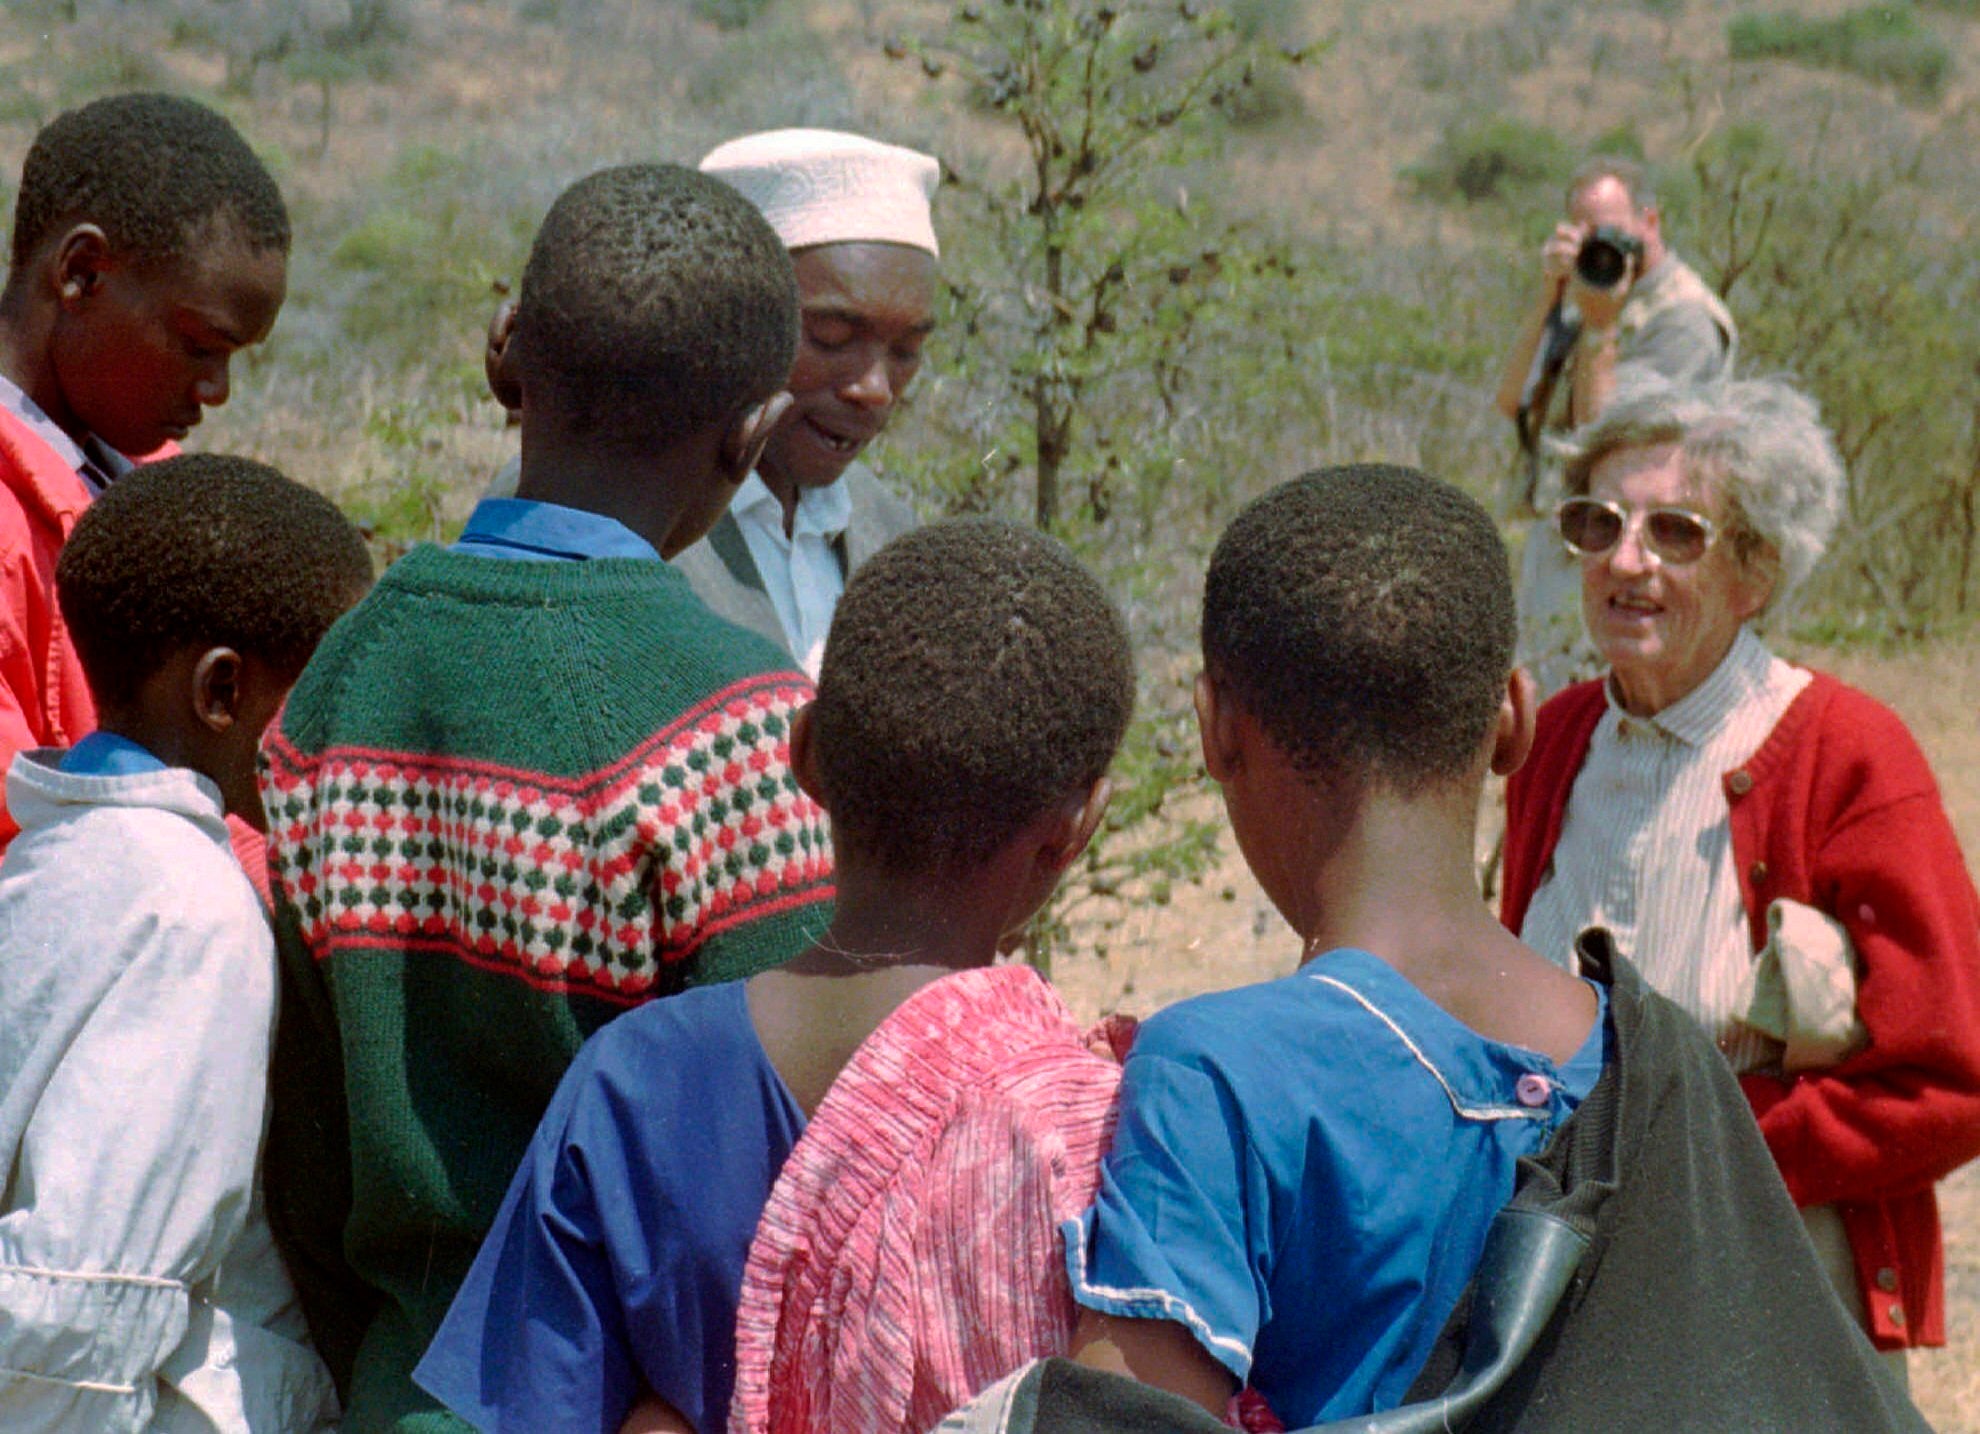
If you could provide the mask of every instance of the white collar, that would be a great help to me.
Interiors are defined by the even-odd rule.
[[[800,488],[794,522],[787,541],[809,534],[830,542],[839,537],[849,525],[852,509],[850,494],[843,478],[823,487]],[[746,518],[781,539],[786,537],[783,524],[783,505],[756,472],[752,472],[739,489],[730,507],[739,522]]]
[[[1775,656],[1747,624],[1741,626],[1724,658],[1696,688],[1647,719],[1638,719],[1689,746],[1701,747],[1722,729],[1731,714],[1765,688]],[[1619,700],[1613,674],[1604,686],[1610,710],[1621,720],[1628,717]]]
[[[183,816],[222,846],[230,841],[221,791],[211,778],[183,767],[123,776],[84,775],[60,770],[60,749],[18,751],[5,777],[8,808],[23,829],[47,825],[79,810],[98,807],[150,808]]]

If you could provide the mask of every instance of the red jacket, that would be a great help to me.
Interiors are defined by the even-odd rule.
[[[1874,1340],[1882,1349],[1944,1344],[1943,1252],[1933,1183],[1980,1153],[1980,902],[1925,758],[1898,716],[1866,695],[1818,672],[1748,763],[1724,776],[1735,860],[1755,951],[1765,943],[1765,908],[1778,897],[1798,900],[1836,917],[1849,932],[1862,964],[1857,1004],[1870,1044],[1834,1069],[1784,1079],[1750,1074],[1740,1082],[1796,1205],[1837,1204],[1850,1240]],[[1509,784],[1501,919],[1516,933],[1551,858],[1573,784],[1606,705],[1600,681],[1569,688],[1542,708],[1534,753]]]
[[[0,774],[10,765],[16,752],[28,748],[69,745],[96,727],[95,711],[84,673],[56,603],[55,560],[91,496],[73,468],[11,412],[0,406]],[[0,790],[0,854],[19,828],[4,806],[4,792]]]

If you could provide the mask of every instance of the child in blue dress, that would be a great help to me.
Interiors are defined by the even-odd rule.
[[[1028,529],[985,519],[928,525],[893,541],[851,578],[834,618],[815,703],[800,712],[789,733],[791,769],[832,818],[838,880],[837,912],[808,949],[778,970],[653,1001],[612,1021],[587,1042],[561,1082],[487,1237],[414,1379],[479,1431],[719,1431],[728,1427],[736,1373],[736,1318],[751,1241],[779,1174],[842,1068],[887,1018],[933,985],[991,964],[1004,937],[1024,927],[1086,845],[1108,805],[1107,771],[1131,712],[1134,679],[1126,630],[1103,590],[1060,543]]]
[[[1516,1160],[1541,1149],[1595,1083],[1607,1055],[1603,993],[1520,945],[1481,902],[1473,866],[1476,814],[1486,773],[1514,770],[1532,740],[1534,688],[1512,665],[1514,609],[1506,555],[1489,516],[1458,490],[1407,468],[1358,466],[1309,474],[1253,502],[1228,529],[1211,559],[1202,615],[1204,670],[1195,690],[1204,756],[1249,867],[1303,942],[1299,970],[1279,980],[1188,1000],[1146,1021],[1126,1065],[1119,1122],[1093,1209],[1066,1227],[1069,1276],[1084,1311],[1074,1347],[1081,1362],[1134,1375],[1221,1413],[1246,1381],[1293,1427],[1398,1405],[1473,1273],[1491,1217],[1512,1193]]]

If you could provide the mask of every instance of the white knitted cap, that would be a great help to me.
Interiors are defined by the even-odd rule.
[[[701,160],[699,169],[730,184],[757,206],[789,250],[836,242],[891,242],[939,254],[929,203],[939,182],[940,164],[933,156],[849,133],[812,129],[782,129],[745,136],[720,145]]]

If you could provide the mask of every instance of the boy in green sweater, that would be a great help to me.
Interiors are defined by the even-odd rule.
[[[788,771],[788,718],[811,690],[776,647],[711,615],[666,561],[707,531],[749,471],[790,399],[779,390],[796,346],[796,296],[790,258],[755,208],[721,183],[671,165],[609,169],[577,183],[552,206],[529,257],[502,377],[521,401],[522,471],[517,497],[482,501],[454,548],[415,548],[323,643],[264,744],[264,788],[284,979],[266,1178],[272,1215],[319,1344],[346,1394],[346,1431],[458,1429],[408,1378],[466,1271],[565,1067],[588,1035],[625,1008],[689,983],[741,978],[792,957],[828,922],[832,869],[822,816]]]

